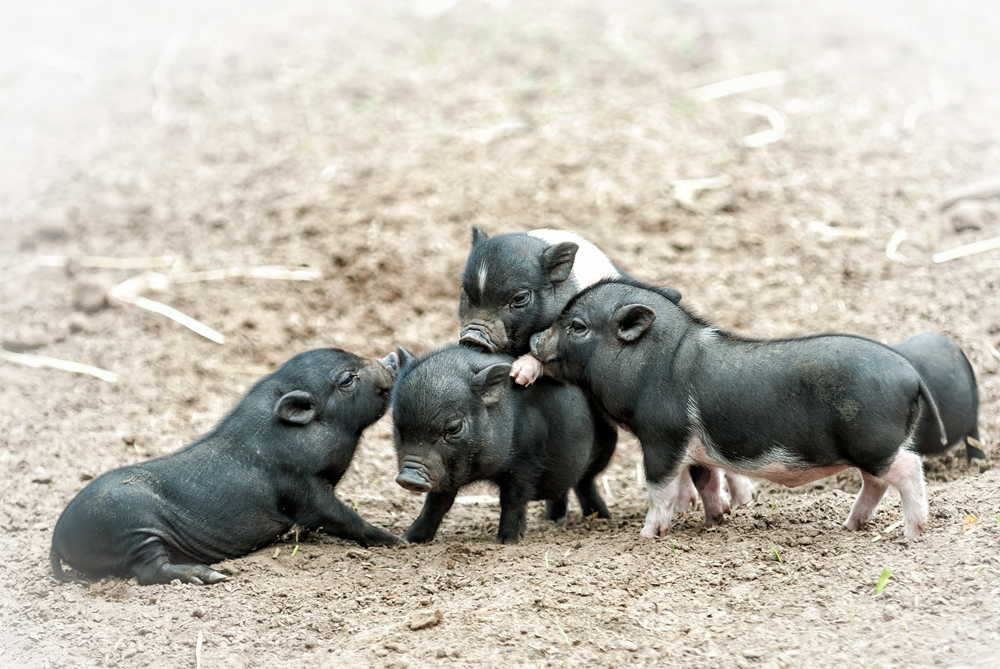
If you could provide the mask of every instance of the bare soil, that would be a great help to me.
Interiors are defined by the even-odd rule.
[[[193,666],[213,667],[654,666],[713,667],[998,667],[1000,660],[1000,452],[1000,250],[935,265],[932,253],[1000,234],[997,199],[973,202],[958,217],[939,208],[947,189],[1000,173],[1000,4],[989,2],[651,2],[287,2],[52,2],[5,4],[0,22],[0,330],[4,348],[97,365],[120,375],[117,382],[0,361],[0,667]],[[892,343],[924,329],[942,332],[962,344],[979,378],[986,460],[967,465],[961,452],[926,461],[932,523],[917,541],[901,538],[898,497],[890,492],[871,529],[853,534],[842,528],[859,481],[850,474],[793,490],[762,484],[757,500],[720,527],[704,530],[700,509],[681,516],[668,540],[639,541],[646,503],[637,444],[626,435],[606,475],[613,521],[586,520],[572,507],[568,524],[556,528],[533,505],[526,537],[516,548],[492,545],[499,509],[490,500],[456,506],[431,545],[369,550],[319,535],[292,536],[220,567],[232,577],[219,586],[149,586],[109,578],[85,587],[55,582],[47,564],[51,532],[60,511],[91,477],[109,469],[173,451],[214,426],[253,382],[296,352],[331,344],[371,357],[401,345],[422,352],[456,339],[457,285],[474,222],[493,232],[549,227],[579,231],[640,280],[677,287],[696,311],[724,328],[764,338],[840,330]],[[86,256],[136,257],[177,256],[168,273],[262,265],[314,268],[323,278],[310,282],[238,278],[182,284],[153,295],[226,335],[220,346],[156,314],[104,299],[109,288],[142,270],[89,268]],[[396,487],[389,417],[371,429],[338,493],[370,520],[400,534],[417,514],[422,500]],[[783,71],[785,83],[706,102],[691,93],[700,86],[773,69]],[[784,138],[762,147],[746,148],[743,137],[771,126],[746,100],[768,105],[788,124]],[[66,266],[8,271],[41,255],[68,256]],[[691,199],[676,180],[723,178]],[[906,232],[894,260],[885,251],[896,230]],[[892,572],[880,596],[873,593],[884,568]],[[427,611],[425,629],[409,629]]]

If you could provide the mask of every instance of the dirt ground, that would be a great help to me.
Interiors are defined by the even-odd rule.
[[[6,350],[83,362],[117,373],[118,382],[0,362],[0,667],[507,667],[643,665],[689,667],[1000,667],[1000,457],[1000,250],[935,265],[933,253],[1000,234],[1000,201],[985,199],[942,212],[947,190],[1000,173],[1000,4],[984,1],[802,3],[788,0],[616,3],[425,0],[421,2],[56,2],[6,3],[0,14],[0,333]],[[292,536],[220,567],[232,577],[219,586],[148,586],[108,578],[86,588],[54,581],[47,560],[53,525],[64,507],[93,475],[174,450],[213,427],[255,380],[297,352],[331,344],[368,356],[383,355],[400,344],[420,353],[456,339],[458,282],[474,222],[491,232],[550,227],[579,231],[640,280],[678,287],[691,308],[726,329],[766,337],[841,330],[892,343],[924,329],[948,334],[962,345],[978,374],[986,460],[967,465],[961,453],[926,461],[931,525],[919,540],[902,539],[898,497],[891,491],[871,529],[853,534],[842,528],[859,481],[852,474],[791,490],[762,484],[756,501],[718,528],[704,530],[700,509],[681,516],[668,540],[639,541],[646,503],[637,443],[625,435],[605,478],[613,521],[585,520],[572,505],[568,524],[555,528],[533,503],[527,535],[515,548],[492,545],[499,511],[489,488],[473,488],[430,545],[368,550],[319,535]],[[91,257],[144,258],[175,256],[163,274],[264,265],[317,269],[321,278],[307,282],[243,278],[174,284],[151,296],[200,320],[226,336],[221,346],[159,315],[107,298],[109,288],[147,268],[96,268]],[[389,417],[369,430],[337,494],[369,520],[400,534],[417,515],[422,499],[397,487]],[[694,91],[701,86],[770,70],[783,75],[769,86],[705,102]],[[777,142],[748,148],[744,137],[772,128],[769,112],[787,129]],[[439,611],[438,625],[411,631],[413,615]],[[678,180],[713,178],[698,192]],[[872,595],[884,569],[892,570],[882,594]]]

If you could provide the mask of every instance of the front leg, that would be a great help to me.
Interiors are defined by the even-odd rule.
[[[444,517],[454,503],[458,491],[453,492],[429,492],[425,498],[425,502],[420,514],[403,536],[404,540],[413,543],[426,543],[432,540]]]
[[[528,491],[515,483],[508,482],[500,486],[500,498],[501,512],[496,540],[496,544],[506,544],[510,545],[517,544],[523,535],[526,528],[526,506],[530,496]]]
[[[668,438],[649,438],[644,435],[637,435],[640,439],[643,455],[649,501],[649,507],[644,526],[640,533],[641,537],[650,539],[665,535],[669,529],[681,489],[682,479],[679,475],[683,456],[683,442]]]
[[[517,384],[524,386],[532,385],[536,381],[543,375],[543,368],[541,363],[531,353],[526,353],[515,360],[512,364],[510,374],[514,379]]]
[[[354,511],[342,503],[333,493],[333,489],[326,485],[314,483],[313,498],[314,504],[319,515],[318,524],[324,533],[356,541],[364,547],[373,546],[399,545],[405,542],[395,535],[383,529],[372,525],[363,519]]]

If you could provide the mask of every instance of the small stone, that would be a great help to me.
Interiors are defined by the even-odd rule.
[[[192,612],[192,616],[196,618],[201,618],[205,615],[204,611],[200,609],[197,609]]]
[[[638,645],[631,641],[627,640],[623,640],[619,644],[622,649],[631,652],[635,652],[639,649]]]
[[[891,621],[897,618],[897,611],[895,607],[889,607],[886,608],[883,612],[883,620],[887,621]]]
[[[798,545],[809,545],[813,544],[813,539],[808,536],[802,536],[804,537],[799,537],[797,541]]]
[[[742,654],[744,658],[753,660],[754,659],[759,659],[763,657],[763,651],[756,649],[748,649],[744,650]]]
[[[371,557],[371,552],[363,549],[349,549],[346,553],[347,556],[352,558],[359,559],[367,559]]]
[[[419,630],[435,626],[440,623],[443,616],[440,610],[434,610],[418,611],[414,612],[410,615],[408,625],[411,630]]]
[[[440,648],[436,650],[435,655],[438,658],[444,658],[448,656],[448,652],[444,649]]]

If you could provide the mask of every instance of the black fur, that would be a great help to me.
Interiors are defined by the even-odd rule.
[[[489,354],[454,345],[417,360],[400,351],[404,365],[393,391],[393,422],[400,473],[397,482],[411,489],[429,492],[420,515],[403,536],[408,542],[430,542],[461,487],[486,479],[500,488],[501,515],[496,542],[517,543],[526,527],[525,506],[529,500],[548,500],[547,512],[551,520],[564,520],[568,489],[574,488],[584,514],[610,517],[593,480],[606,467],[614,451],[617,433],[602,420],[596,420],[581,390],[546,379],[526,389],[514,384],[508,375],[512,358],[501,354]]]
[[[175,453],[105,473],[88,484],[66,507],[54,529],[50,562],[57,577],[70,580],[60,567],[60,558],[79,571],[94,575],[136,576],[140,584],[166,583],[174,579],[195,583],[216,582],[225,576],[203,565],[246,554],[275,540],[294,526],[321,530],[371,546],[401,543],[397,537],[364,521],[335,497],[334,488],[349,465],[362,432],[386,411],[395,365],[394,355],[388,368],[337,349],[320,349],[297,355],[253,387],[230,414],[204,437]]]

